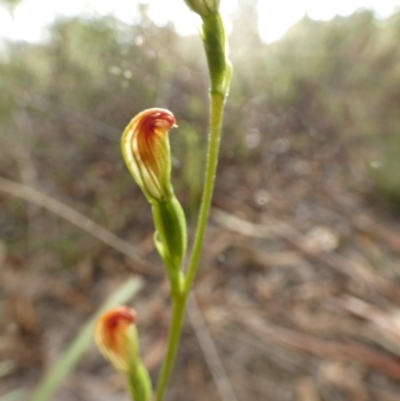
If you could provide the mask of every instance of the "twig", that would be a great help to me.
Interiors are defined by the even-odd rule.
[[[308,335],[303,334],[284,328],[276,326],[271,323],[251,318],[245,318],[240,313],[241,319],[235,323],[243,324],[252,331],[252,335],[264,341],[268,339],[273,342],[282,346],[288,346],[310,354],[322,357],[345,358],[352,360],[358,360],[366,365],[382,372],[388,376],[396,380],[400,380],[400,361],[381,352],[375,351],[365,346],[354,343],[347,344],[331,341],[324,340]],[[240,338],[237,334],[233,335],[224,331],[224,334],[240,340]]]
[[[374,272],[357,263],[348,260],[337,253],[324,251],[317,248],[300,232],[293,227],[282,221],[269,217],[264,218],[269,224],[255,224],[235,216],[219,209],[212,209],[212,218],[219,224],[233,231],[246,236],[251,236],[257,238],[269,238],[273,236],[282,238],[309,260],[316,261],[327,266],[352,279],[356,279],[388,296],[397,303],[400,303],[400,288]]]
[[[50,211],[58,215],[81,229],[85,231],[109,246],[123,254],[135,262],[135,270],[140,273],[148,273],[152,268],[150,264],[140,256],[139,252],[134,246],[120,238],[108,230],[72,208],[49,196],[37,190],[19,183],[0,177],[0,190],[8,194],[33,203]]]
[[[222,401],[237,401],[237,398],[235,394],[230,381],[227,375],[218,353],[217,349],[208,329],[198,305],[195,295],[193,293],[189,296],[188,303],[188,313],[189,319],[194,329],[197,338],[206,360],[219,394]]]
[[[390,314],[381,309],[374,305],[368,303],[358,298],[348,295],[343,295],[338,301],[338,305],[342,307],[345,310],[355,315],[373,323],[383,332],[390,335],[399,343],[400,339],[400,327],[397,323],[394,317],[390,316]]]

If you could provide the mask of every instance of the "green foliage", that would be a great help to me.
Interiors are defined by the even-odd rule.
[[[371,11],[363,11],[346,18],[337,17],[327,22],[318,22],[305,17],[299,22],[279,41],[268,46],[262,46],[263,50],[255,54],[245,46],[232,56],[235,70],[231,102],[235,102],[238,108],[257,97],[251,116],[254,126],[264,133],[280,132],[291,136],[293,144],[299,143],[301,137],[307,140],[302,144],[309,150],[311,158],[319,157],[313,152],[318,142],[328,142],[336,137],[340,145],[353,160],[362,159],[365,166],[376,159],[380,161],[382,167],[371,174],[368,168],[363,172],[371,178],[377,192],[394,199],[400,191],[400,185],[394,169],[400,158],[400,146],[392,146],[399,136],[400,118],[399,108],[400,96],[400,55],[398,43],[400,12],[385,20],[377,20]],[[250,109],[246,114],[235,109],[227,119],[231,129],[249,121]],[[260,115],[269,113],[270,118],[260,122]],[[344,167],[343,175],[347,173]]]
[[[304,57],[293,60],[298,70],[297,82],[291,83],[292,99],[303,113],[318,124],[323,121],[328,130],[339,133],[352,158],[362,157],[367,162],[379,159],[381,166],[370,175],[378,192],[396,201],[400,192],[400,181],[396,179],[400,154],[399,139],[400,115],[398,111],[400,98],[400,73],[399,66],[400,56],[396,36],[398,30],[399,13],[384,21],[377,21],[371,12],[359,12],[348,18],[337,18],[327,23],[317,23],[305,20],[294,27],[282,44],[283,46],[291,40],[298,42],[308,26],[314,25],[303,38],[301,50],[309,55],[310,63],[305,66]]]
[[[96,19],[76,18],[59,20],[51,27],[47,41],[39,44],[9,42],[0,58],[0,174],[34,186],[39,185],[47,192],[67,202],[70,198],[85,213],[117,233],[138,225],[150,226],[150,217],[138,214],[146,205],[120,160],[119,139],[121,130],[137,112],[150,107],[166,107],[174,112],[181,129],[171,132],[174,185],[186,211],[199,201],[199,182],[204,170],[204,161],[192,155],[204,154],[207,128],[207,64],[198,37],[179,37],[170,24],[159,28],[151,22],[143,9],[137,11],[137,23],[130,27],[110,17]],[[400,12],[381,22],[370,12],[364,11],[345,18],[339,17],[327,22],[316,22],[306,17],[297,24],[278,42],[268,45],[262,43],[254,29],[255,21],[238,18],[230,37],[230,56],[235,69],[224,126],[225,137],[221,151],[222,165],[234,158],[236,163],[258,162],[270,154],[271,144],[279,137],[289,137],[291,142],[289,156],[301,155],[312,160],[318,158],[325,143],[335,140],[346,155],[363,167],[379,160],[381,169],[364,168],[363,173],[374,185],[374,192],[396,199],[400,186],[393,173],[400,151],[393,144],[400,132],[400,50],[398,46]],[[45,231],[49,238],[58,237],[59,227],[51,216],[45,216]],[[81,254],[88,246],[77,241],[73,248],[59,244],[60,249],[73,249],[72,253]],[[14,225],[25,219],[25,207],[14,215]],[[338,160],[340,174],[347,179],[349,169]],[[4,207],[0,219],[11,222],[10,213]],[[74,260],[65,251],[61,257],[63,261]],[[30,241],[33,251],[42,244]],[[28,171],[38,178],[30,182]],[[196,127],[196,141],[193,133],[189,127]],[[65,235],[66,242],[70,243],[71,236]]]

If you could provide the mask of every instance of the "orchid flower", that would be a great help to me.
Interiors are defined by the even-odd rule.
[[[170,147],[168,137],[168,133],[171,128],[176,127],[176,123],[174,115],[168,110],[159,108],[154,108],[145,110],[134,117],[126,128],[122,136],[122,150],[124,159],[134,179],[140,187],[150,202],[166,200],[172,196],[172,189],[170,181],[171,167]]]
[[[150,377],[139,356],[139,343],[137,331],[135,324],[136,318],[136,312],[132,309],[126,306],[118,306],[108,311],[101,315],[96,324],[94,330],[94,338],[99,350],[102,354],[118,372],[125,374],[127,380],[128,388],[132,396],[135,401],[150,401],[152,394],[152,387]]]
[[[173,191],[171,183],[171,158],[168,131],[177,125],[174,115],[168,110],[159,108],[146,109],[134,117],[128,125],[122,135],[121,146],[124,159],[130,172],[152,206],[153,218],[156,230],[155,241],[156,248],[164,262],[171,284],[172,292],[179,292],[182,284],[181,264],[185,254],[187,242],[186,223],[183,210]]]
[[[125,306],[119,306],[103,314],[98,320],[95,327],[94,334],[95,341],[100,351],[116,370],[122,373],[128,373],[130,364],[136,359],[137,353],[137,337],[135,325],[136,316],[136,312],[132,309]]]

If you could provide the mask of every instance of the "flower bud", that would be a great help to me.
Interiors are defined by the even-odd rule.
[[[190,9],[198,14],[202,17],[205,17],[214,13],[218,11],[219,7],[220,0],[184,0],[187,5]]]
[[[172,195],[172,189],[170,181],[171,169],[171,162],[170,149],[168,137],[168,131],[177,125],[174,115],[168,110],[157,108],[152,108],[144,111],[135,116],[126,128],[122,136],[121,146],[124,159],[133,177],[144,193],[150,202],[166,200]]]
[[[128,373],[138,358],[138,344],[137,333],[135,324],[136,316],[136,312],[131,308],[124,306],[118,306],[102,314],[95,325],[94,334],[95,341],[101,353],[111,364],[116,370],[122,373]]]

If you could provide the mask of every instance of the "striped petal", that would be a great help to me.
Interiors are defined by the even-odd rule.
[[[103,356],[107,359],[116,370],[123,373],[127,373],[131,364],[135,360],[138,347],[137,343],[136,328],[134,324],[136,319],[136,312],[131,308],[124,306],[120,306],[114,308],[100,316],[95,326],[94,333],[95,342]]]
[[[132,119],[122,135],[122,152],[126,163],[133,177],[150,201],[154,199],[159,201],[168,198],[172,193],[170,181],[171,167],[171,161],[168,134],[169,130],[176,126],[175,116],[167,109],[153,108],[142,112]]]

